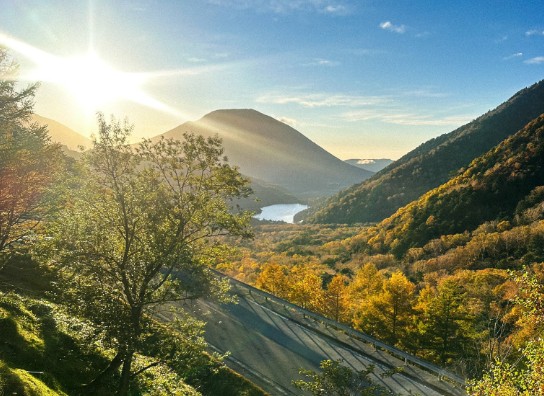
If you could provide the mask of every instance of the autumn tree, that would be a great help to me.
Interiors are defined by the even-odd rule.
[[[344,275],[336,274],[331,280],[327,286],[326,290],[324,292],[324,314],[336,321],[344,321],[347,313],[347,279]]]
[[[416,308],[418,315],[418,330],[421,337],[421,347],[431,351],[434,358],[444,365],[452,358],[458,357],[464,345],[469,343],[470,326],[474,320],[474,316],[470,311],[470,306],[468,302],[467,293],[461,285],[453,279],[445,278],[435,287],[427,286],[420,292]]]
[[[322,279],[313,268],[303,265],[297,265],[292,268],[289,275],[289,283],[288,298],[291,302],[311,311],[322,313],[323,311],[323,299],[324,295],[322,285]]]
[[[367,263],[358,269],[349,285],[347,289],[350,315],[352,318],[357,316],[357,313],[366,300],[370,297],[381,292],[384,280],[384,276],[380,273],[375,265],[371,263]]]
[[[185,134],[183,141],[162,139],[157,142],[143,141],[136,150],[128,143],[131,127],[114,120],[108,124],[100,114],[98,118],[98,135],[85,163],[85,173],[80,186],[69,198],[65,209],[51,226],[50,263],[55,266],[63,277],[63,297],[70,302],[73,309],[94,321],[116,354],[102,374],[115,372],[121,366],[118,394],[129,394],[130,380],[142,370],[133,371],[133,359],[149,335],[149,316],[159,304],[221,293],[223,286],[209,271],[209,266],[216,263],[226,249],[216,236],[230,234],[248,236],[249,213],[236,211],[232,206],[231,200],[248,194],[247,182],[238,171],[224,162],[220,139]]]
[[[393,345],[398,344],[400,340],[405,338],[411,322],[415,297],[415,285],[403,274],[399,270],[384,281],[381,292],[373,295],[361,303],[361,305],[354,320],[355,326],[366,332],[375,336]]]
[[[256,281],[256,286],[261,289],[269,292],[277,297],[284,298],[288,296],[288,291],[289,287],[287,274],[288,270],[285,266],[274,263],[265,264]]]
[[[500,396],[504,395],[521,396],[540,395],[544,394],[544,341],[541,336],[544,323],[544,281],[542,267],[537,265],[530,269],[526,269],[520,274],[514,276],[513,278],[519,288],[515,301],[521,312],[518,325],[523,327],[527,326],[532,330],[527,341],[521,349],[521,355],[513,360],[497,358],[479,380],[471,381],[468,392],[472,396]]]
[[[59,147],[50,143],[46,128],[30,122],[33,109],[33,101],[37,85],[31,85],[18,91],[14,77],[17,67],[4,49],[0,48],[0,270],[4,267],[11,256],[30,234],[34,232],[51,208],[46,198],[49,187],[54,180],[61,163],[62,154]]]

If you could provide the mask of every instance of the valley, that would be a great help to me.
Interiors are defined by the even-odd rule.
[[[425,142],[396,161],[364,158],[342,161],[286,123],[253,109],[219,109],[138,143],[131,142],[132,125],[97,113],[98,131],[93,142],[58,122],[32,113],[36,85],[18,92],[12,79],[4,79],[0,89],[13,105],[0,107],[0,281],[0,331],[9,335],[0,345],[0,387],[24,393],[35,387],[37,394],[97,393],[188,394],[300,394],[330,380],[333,393],[344,386],[356,393],[373,389],[380,394],[487,395],[486,389],[524,389],[532,395],[541,390],[544,323],[542,315],[544,291],[544,80],[523,89],[500,105],[463,126]],[[90,362],[80,382],[54,362],[58,353],[73,363]],[[341,369],[347,385],[324,368]],[[228,369],[227,365],[255,382],[260,388]],[[440,373],[444,383],[428,372]]]

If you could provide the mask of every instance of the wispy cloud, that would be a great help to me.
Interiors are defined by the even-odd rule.
[[[283,116],[277,116],[273,118],[275,118],[279,121],[284,123],[292,127],[296,127],[298,123],[296,119],[291,118]]]
[[[476,118],[475,114],[451,114],[456,110],[452,110],[449,114],[429,112],[425,113],[413,110],[411,104],[414,98],[423,98],[431,100],[449,96],[449,94],[434,91],[426,87],[416,89],[396,92],[389,95],[385,94],[380,96],[349,95],[340,93],[297,93],[288,95],[276,93],[265,94],[257,98],[256,102],[280,105],[295,105],[307,108],[337,108],[338,112],[335,117],[344,121],[352,122],[369,121],[377,121],[389,124],[408,126],[457,126],[462,125]]]
[[[543,64],[544,62],[544,56],[537,56],[539,57],[535,57],[527,60],[523,63],[535,65],[538,64]]]
[[[340,62],[336,61],[328,60],[330,59],[317,58],[310,62],[302,64],[304,65],[302,66],[324,66],[329,67],[336,66],[340,65]]]
[[[521,52],[517,52],[503,58],[503,60],[509,60],[522,57],[523,55],[523,53]]]
[[[525,33],[526,36],[544,36],[544,30],[540,30],[534,29],[532,30],[530,30]]]
[[[311,94],[290,95],[274,94],[269,94],[263,95],[257,98],[257,102],[261,103],[284,104],[295,104],[307,108],[330,107],[358,107],[374,105],[386,103],[389,99],[387,97],[371,96],[365,96],[338,94],[315,93]]]
[[[409,97],[422,98],[442,98],[450,96],[450,94],[442,92],[437,92],[431,89],[427,88],[418,88],[420,89],[409,90],[400,92],[400,95]]]
[[[376,109],[363,109],[361,110],[346,112],[342,114],[342,118],[347,121],[362,121],[377,120],[385,123],[406,126],[457,126],[465,124],[476,117],[473,115],[449,115],[440,117],[409,112],[396,112],[384,110],[380,111],[376,111]]]
[[[330,4],[332,5],[328,5],[322,9],[322,12],[329,14],[340,15],[345,15],[349,14],[351,9],[345,5],[339,4]]]
[[[206,0],[211,4],[230,8],[241,9],[252,9],[261,12],[272,12],[277,14],[281,14],[300,11],[306,11],[334,15],[347,15],[351,12],[353,8],[347,1],[337,0]]]
[[[381,23],[380,23],[379,27],[384,30],[385,30],[400,34],[404,34],[407,30],[407,27],[404,25],[396,25],[394,24],[390,21],[386,21]]]

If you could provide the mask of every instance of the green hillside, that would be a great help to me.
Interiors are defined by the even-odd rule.
[[[316,223],[343,223],[378,222],[391,215],[397,210],[432,189],[448,181],[450,177],[460,169],[469,165],[472,160],[483,154],[509,136],[517,132],[532,120],[544,112],[544,80],[520,91],[505,103],[468,124],[452,132],[426,142],[373,177],[334,196],[309,216],[309,221]]]

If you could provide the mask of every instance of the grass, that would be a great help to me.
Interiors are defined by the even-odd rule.
[[[17,394],[22,395],[76,395],[85,393],[81,385],[87,383],[108,364],[112,352],[104,349],[94,335],[94,329],[83,319],[70,316],[61,305],[51,302],[47,297],[53,277],[27,258],[22,257],[0,272],[0,396]],[[203,376],[195,381],[198,391],[184,382],[180,376],[168,367],[159,366],[139,376],[138,384],[135,385],[134,395],[154,394],[248,396],[264,396],[264,392],[246,379],[224,366],[213,364],[218,369],[210,370],[203,370]],[[114,394],[116,378],[111,378],[109,383],[105,383],[101,389],[95,391],[102,395]],[[151,359],[141,355],[138,359]]]

